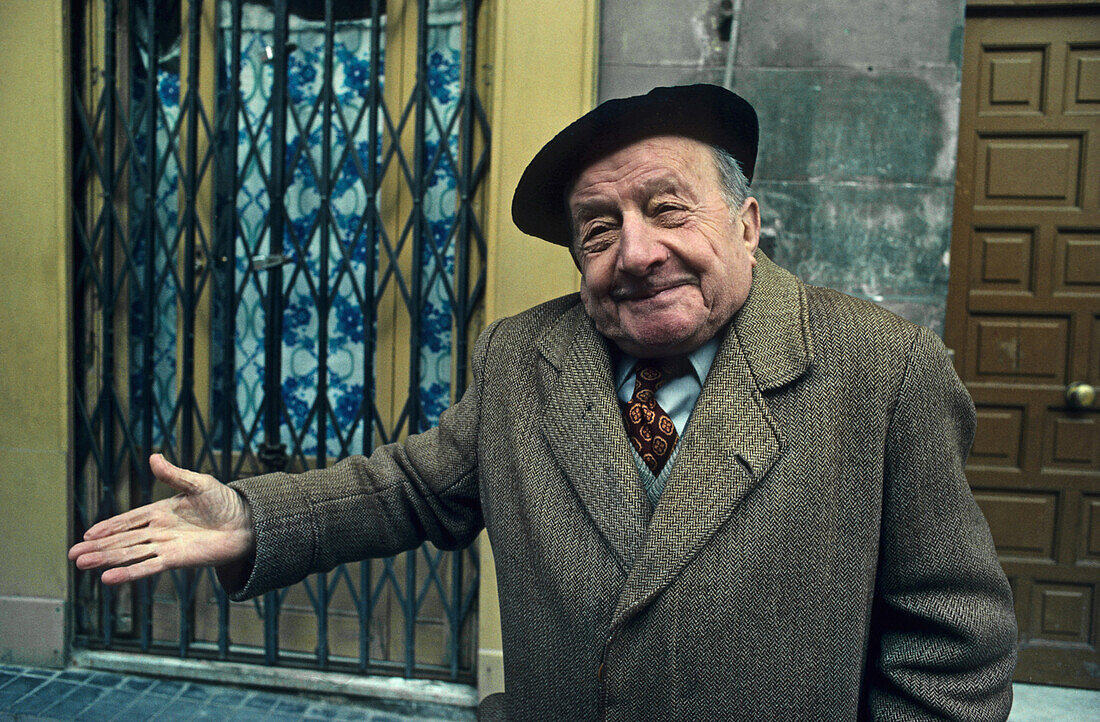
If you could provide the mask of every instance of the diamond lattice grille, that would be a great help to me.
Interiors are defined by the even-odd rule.
[[[488,127],[475,82],[478,0],[423,0],[390,19],[384,1],[310,3],[171,0],[87,0],[74,4],[74,230],[76,530],[165,493],[153,485],[145,459],[154,451],[225,481],[269,471],[317,468],[430,427],[465,385],[467,344],[477,327],[485,273],[485,243],[478,212],[488,157]],[[167,573],[146,582],[109,590],[93,574],[76,573],[77,640],[87,646],[472,680],[478,570],[476,550],[448,554],[427,546],[399,557],[344,566],[245,604],[228,603],[209,570]]]

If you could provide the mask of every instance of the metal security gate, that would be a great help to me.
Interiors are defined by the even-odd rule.
[[[85,0],[72,3],[73,105],[75,535],[96,521],[167,493],[154,486],[146,459],[152,451],[226,481],[269,471],[314,469],[429,427],[465,386],[468,342],[479,325],[485,274],[485,245],[478,219],[490,137],[477,90],[480,0],[359,1]],[[396,558],[348,565],[246,604],[229,603],[208,570],[170,573],[115,589],[103,587],[95,574],[75,572],[75,628],[78,646],[468,681],[474,676],[478,563],[475,549],[449,554],[427,546]]]

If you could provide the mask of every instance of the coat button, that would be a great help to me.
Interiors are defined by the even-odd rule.
[[[605,676],[605,668],[606,670],[605,664],[601,662],[597,670],[597,678],[598,682],[603,683]]]

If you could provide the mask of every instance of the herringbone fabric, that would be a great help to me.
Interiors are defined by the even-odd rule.
[[[626,406],[623,413],[628,438],[640,457],[655,477],[659,476],[672,454],[678,439],[678,434],[671,418],[656,400],[656,392],[667,382],[659,364],[650,361],[639,361],[635,368],[635,385],[632,397]]]
[[[395,553],[428,540],[446,549],[469,544],[485,524],[494,550],[500,599],[509,720],[617,720],[1005,720],[1010,705],[1016,634],[1010,590],[962,471],[974,428],[974,409],[938,337],[866,302],[802,284],[759,254],[750,296],[729,327],[691,417],[657,506],[652,506],[639,481],[614,389],[608,349],[574,294],[493,324],[475,346],[473,384],[431,431],[314,473],[258,477],[233,484],[251,503],[258,548],[247,580],[229,587],[235,599],[251,596],[345,561]]]

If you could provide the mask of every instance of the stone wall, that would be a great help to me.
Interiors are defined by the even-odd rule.
[[[762,141],[753,189],[761,203],[764,228],[763,246],[777,261],[809,282],[828,286],[875,301],[912,320],[942,332],[946,296],[957,135],[964,0],[852,0],[844,3],[802,0],[680,0],[672,11],[664,0],[602,0],[600,100],[643,92],[657,85],[731,81],[729,86],[752,102],[760,115]],[[736,26],[734,57],[728,69],[730,36]]]

